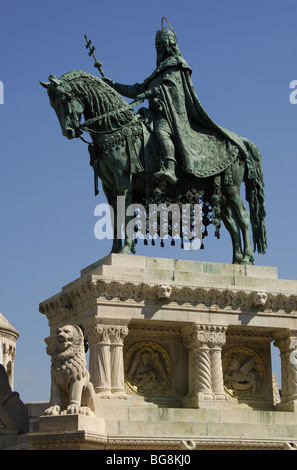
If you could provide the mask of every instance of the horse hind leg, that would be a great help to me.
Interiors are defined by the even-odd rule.
[[[128,233],[128,225],[131,221],[133,225],[134,214],[130,214],[130,211],[133,210],[132,197],[132,180],[129,181],[128,189],[121,191],[122,195],[122,203],[123,207],[121,208],[121,212],[123,217],[123,221],[124,239],[122,249],[121,247],[120,253],[125,254],[130,254],[128,253],[136,254],[136,249],[133,234]]]
[[[120,213],[118,211],[118,203],[117,194],[107,186],[103,184],[102,186],[107,199],[108,203],[112,210],[111,218],[112,232],[112,246],[111,253],[120,253],[122,249],[122,239],[121,234],[119,230],[120,225],[118,222],[118,218],[120,217]]]

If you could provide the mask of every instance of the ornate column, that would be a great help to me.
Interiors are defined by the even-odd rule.
[[[111,391],[114,397],[119,398],[127,398],[126,395],[124,385],[124,373],[123,350],[123,341],[125,337],[128,333],[128,328],[125,326],[113,326],[109,328],[111,344]]]
[[[222,364],[222,348],[226,341],[226,327],[217,327],[217,331],[213,332],[211,335],[212,337],[210,341],[211,345],[210,353],[211,367],[212,391],[214,395],[214,399],[216,400],[231,401],[231,397],[225,392],[224,386]]]
[[[188,369],[188,394],[184,399],[184,405],[188,407],[203,408],[222,406],[217,403],[217,401],[228,401],[227,395],[224,391],[222,367],[221,354],[222,347],[225,342],[225,335],[226,327],[194,324],[183,328],[182,331],[184,341],[184,345],[188,351],[189,366]]]
[[[273,344],[280,349],[281,365],[281,382],[282,384],[281,403],[277,405],[277,409],[288,411],[297,411],[297,330],[286,330],[283,336],[277,339]]]
[[[88,326],[85,330],[86,339],[88,340],[90,348],[89,367],[90,379],[94,386],[97,395],[102,398],[112,398],[111,389],[111,372],[110,365],[111,361],[110,356],[110,341],[108,327],[109,326],[98,324],[92,326]]]
[[[90,379],[94,386],[97,396],[101,398],[125,398],[124,379],[123,352],[123,340],[128,332],[128,327],[121,325],[104,325],[93,321],[84,326],[84,332],[90,346],[90,354],[89,363]]]

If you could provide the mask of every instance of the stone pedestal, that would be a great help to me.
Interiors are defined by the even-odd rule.
[[[28,441],[31,447],[47,450],[53,450],[57,449],[62,450],[85,450],[103,448],[106,441],[105,427],[105,423],[103,419],[95,418],[89,416],[79,415],[61,415],[57,416],[43,416],[39,419],[38,428],[38,432],[30,432]]]
[[[40,312],[47,316],[50,328],[50,337],[45,340],[50,342],[58,327],[68,324],[79,325],[89,346],[89,371],[97,396],[96,417],[105,420],[105,448],[117,448],[117,442],[125,442],[125,448],[187,448],[186,442],[192,442],[195,447],[206,448],[211,441],[216,448],[278,448],[297,442],[296,422],[297,368],[297,281],[279,280],[276,268],[212,263],[112,254],[82,270],[80,278],[63,287],[62,291],[40,305]],[[272,343],[280,349],[282,367],[281,402],[276,404],[274,399],[270,349]],[[249,427],[252,421],[258,423],[259,433],[255,433]],[[135,419],[135,409],[146,424],[150,420],[150,426],[142,425],[139,418]],[[166,410],[167,428],[161,424]],[[214,420],[218,427],[206,425]],[[248,414],[239,416],[244,408]],[[283,419],[284,426],[275,425]],[[252,420],[248,424],[243,419]]]

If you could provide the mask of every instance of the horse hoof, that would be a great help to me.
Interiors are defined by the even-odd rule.
[[[240,263],[242,265],[253,265],[253,263],[250,258],[251,257],[244,257]]]

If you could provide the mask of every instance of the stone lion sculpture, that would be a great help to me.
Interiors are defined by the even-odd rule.
[[[9,433],[14,434],[21,434],[29,432],[29,416],[27,408],[20,398],[18,392],[13,392],[10,385],[7,373],[4,366],[0,363],[0,421]]]
[[[82,414],[92,416],[95,406],[95,393],[93,385],[90,381],[90,376],[86,366],[85,347],[84,338],[81,330],[78,326],[66,325],[57,329],[57,332],[55,344],[48,346],[47,353],[52,356],[51,371],[51,390],[50,407],[45,410],[45,415],[72,414]]]

